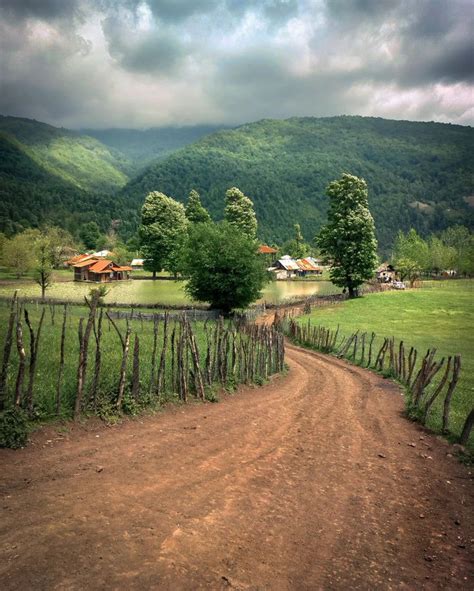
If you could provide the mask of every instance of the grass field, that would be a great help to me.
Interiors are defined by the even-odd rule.
[[[423,356],[428,347],[436,347],[440,356],[461,354],[462,360],[461,377],[453,398],[451,414],[451,426],[453,433],[459,435],[464,420],[474,404],[474,280],[424,282],[421,289],[402,291],[391,291],[367,295],[359,299],[349,300],[337,305],[315,309],[310,315],[300,317],[299,322],[306,322],[310,316],[312,324],[318,324],[330,328],[340,327],[341,334],[348,335],[357,330],[375,332],[379,338],[393,336],[411,346],[415,346]],[[439,429],[441,407],[439,403],[433,410],[430,416],[429,426],[435,430]]]
[[[140,271],[142,279],[109,283],[106,285],[109,292],[105,298],[106,302],[111,304],[128,305],[138,304],[143,305],[161,304],[166,305],[190,306],[194,303],[184,290],[185,281],[161,280],[154,281],[144,278]],[[304,298],[315,294],[328,295],[342,291],[329,281],[273,281],[265,286],[260,302],[278,303],[295,298]],[[47,291],[46,296],[60,301],[83,302],[84,295],[88,295],[91,288],[98,286],[88,282],[73,282],[71,271],[55,271],[55,281]],[[0,296],[10,298],[17,289],[19,297],[38,298],[41,294],[40,287],[29,278],[17,280],[5,273],[0,281]]]

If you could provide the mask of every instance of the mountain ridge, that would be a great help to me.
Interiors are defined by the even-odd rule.
[[[297,117],[282,120],[266,119],[217,132],[179,150],[164,160],[149,166],[119,192],[138,203],[151,190],[160,190],[181,201],[185,200],[190,189],[194,188],[200,192],[204,204],[217,219],[222,216],[225,190],[235,184],[254,201],[259,221],[260,235],[264,240],[281,242],[291,236],[294,222],[300,223],[306,238],[311,239],[324,222],[327,205],[325,190],[328,183],[346,171],[366,179],[369,187],[369,202],[376,221],[379,241],[384,250],[391,244],[398,229],[413,227],[426,234],[456,223],[472,224],[472,211],[463,199],[472,193],[472,166],[470,157],[474,136],[472,127],[428,122],[399,121],[359,116],[340,116],[327,118]],[[415,201],[431,206],[423,211],[414,206]]]

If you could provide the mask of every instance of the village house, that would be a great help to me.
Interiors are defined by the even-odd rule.
[[[98,257],[94,255],[79,255],[67,261],[67,264],[74,269],[74,281],[89,281],[103,283],[130,279],[131,266],[122,266],[118,265],[111,260]]]
[[[259,246],[258,251],[259,254],[268,255],[273,255],[277,253],[277,249],[276,249],[265,244],[263,244]]]
[[[378,283],[391,283],[396,280],[396,272],[393,266],[387,263],[382,263],[376,270],[376,275]]]
[[[304,277],[314,275],[321,275],[324,269],[319,265],[317,260],[312,257],[307,257],[302,259],[297,259],[296,262],[299,268],[298,275]]]
[[[300,269],[295,260],[290,257],[289,255],[285,255],[280,259],[275,262],[268,270],[274,272],[276,276],[276,279],[290,279],[296,276]]]
[[[131,265],[132,270],[143,270],[144,268],[144,259],[138,258],[134,258],[131,262],[130,267]]]

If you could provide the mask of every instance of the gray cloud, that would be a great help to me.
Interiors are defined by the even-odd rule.
[[[102,23],[103,32],[108,43],[110,55],[120,63],[122,67],[133,72],[144,73],[168,73],[174,71],[176,73],[181,61],[186,55],[187,51],[178,36],[163,28],[155,29],[139,32],[134,32],[130,25],[116,16],[104,19]]]
[[[219,4],[219,0],[147,0],[147,3],[155,16],[166,21],[177,22],[184,20],[192,15],[206,13],[216,8]]]
[[[0,111],[70,126],[119,126],[217,122],[239,123],[264,117],[319,116],[345,113],[472,123],[473,48],[471,38],[474,25],[471,0],[257,0],[0,0],[0,51]]]
[[[60,18],[76,16],[80,16],[80,0],[0,0],[0,10],[6,17],[21,19],[29,18],[52,19],[54,20]]]

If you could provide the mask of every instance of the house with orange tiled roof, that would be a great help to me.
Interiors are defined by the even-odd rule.
[[[114,281],[126,280],[130,278],[130,273],[133,269],[129,266],[122,266],[118,265],[111,260],[98,257],[94,255],[80,255],[67,261],[68,266],[71,266],[74,270],[74,281],[89,281],[102,283]]]
[[[265,244],[263,244],[259,246],[258,251],[259,254],[267,254],[265,255],[271,254],[275,254],[278,252],[277,249],[276,249]]]

